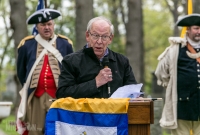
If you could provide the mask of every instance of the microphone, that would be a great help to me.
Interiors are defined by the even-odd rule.
[[[107,56],[106,55],[103,59],[103,62],[104,68],[108,68],[109,66],[109,60]],[[111,83],[107,82],[108,90],[108,94],[110,98],[111,89],[110,91],[110,84]]]
[[[104,68],[109,67],[109,60],[107,56],[106,55],[103,59],[103,62]]]

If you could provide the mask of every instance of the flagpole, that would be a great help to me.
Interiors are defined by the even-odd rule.
[[[193,13],[193,7],[192,0],[188,0],[188,15]],[[182,28],[181,37],[184,37],[185,33],[186,33],[187,27],[184,27]],[[194,130],[190,129],[190,135],[193,135],[193,131]]]

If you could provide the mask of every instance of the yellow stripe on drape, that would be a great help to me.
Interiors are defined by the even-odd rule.
[[[100,113],[110,113],[108,114],[115,113],[127,113],[129,104],[129,98],[109,99],[100,99],[96,98],[92,99],[88,98],[82,98],[76,99],[69,97],[67,98],[62,98],[58,99],[52,103],[51,107],[49,108],[59,108],[64,110],[80,112]]]
[[[188,14],[192,14],[193,13],[193,9],[192,0],[188,0]],[[182,28],[181,37],[184,37],[187,29],[187,27],[184,27]]]

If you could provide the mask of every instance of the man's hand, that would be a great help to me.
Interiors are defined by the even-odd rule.
[[[107,83],[108,82],[112,81],[112,73],[110,68],[105,68],[101,70],[100,70],[99,74],[96,76],[95,81],[96,79],[96,84],[97,88]]]

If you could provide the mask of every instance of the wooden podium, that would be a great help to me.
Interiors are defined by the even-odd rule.
[[[129,103],[128,114],[128,135],[150,135],[150,124],[153,124],[154,122],[154,114],[153,105],[153,101],[134,101]]]

